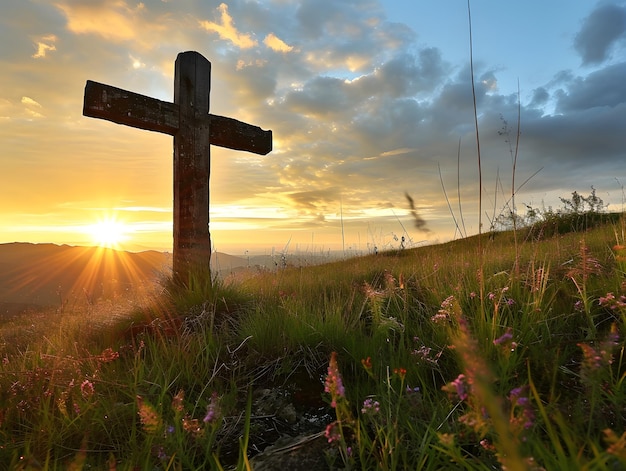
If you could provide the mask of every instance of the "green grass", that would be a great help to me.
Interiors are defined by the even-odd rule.
[[[86,311],[36,313],[4,321],[0,328],[0,462],[14,469],[248,469],[263,430],[256,423],[252,394],[261,389],[289,385],[304,376],[312,395],[324,398],[329,405],[327,461],[338,469],[547,469],[614,470],[626,467],[626,361],[624,354],[626,303],[623,220],[607,219],[583,231],[580,224],[548,234],[539,227],[519,231],[517,245],[511,232],[484,234],[479,245],[476,237],[433,246],[369,256],[304,268],[292,268],[210,283],[195,278],[187,289],[168,283],[140,308],[105,305]]]

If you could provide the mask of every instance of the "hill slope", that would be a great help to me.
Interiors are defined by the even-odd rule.
[[[63,303],[79,299],[91,302],[101,298],[114,298],[152,283],[171,269],[171,254],[154,251],[147,251],[135,253],[97,247],[78,247],[52,244],[8,243],[0,245],[0,312],[5,315],[43,306],[59,306]],[[224,254],[217,253],[212,256],[212,268],[230,269],[246,265],[248,260]]]
[[[71,298],[81,297],[90,301],[106,296],[116,296],[146,281],[153,281],[160,273],[166,270],[170,262],[167,254],[154,251],[132,253],[94,247],[82,247],[60,246],[51,244],[9,243],[0,245],[0,303],[12,305],[11,310],[19,309],[20,305],[41,306],[57,306]]]

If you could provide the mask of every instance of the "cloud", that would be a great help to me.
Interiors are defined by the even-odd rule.
[[[626,103],[626,87],[624,87],[624,77],[626,77],[626,62],[608,66],[594,72],[583,78],[579,77],[570,81],[567,90],[559,90],[556,108],[557,112],[563,113],[565,112],[586,110],[597,107],[607,106],[612,107]]]
[[[35,40],[35,44],[38,51],[31,56],[36,59],[47,57],[46,56],[47,52],[52,51],[56,51],[56,47],[54,43],[57,41],[57,37],[53,34],[49,34],[41,37]]]
[[[27,115],[32,118],[43,118],[44,116],[38,110],[42,109],[41,104],[29,97],[23,96],[21,99],[21,104],[24,105],[24,110]]]
[[[438,174],[438,163],[450,197],[456,197],[457,184],[465,208],[476,207],[476,148],[470,70],[466,60],[450,64],[440,48],[423,43],[408,26],[387,21],[380,2],[372,0],[310,0],[234,1],[148,2],[144,5],[122,1],[56,0],[56,8],[32,8],[36,26],[21,35],[19,54],[11,50],[22,61],[7,62],[6,76],[12,83],[12,94],[0,100],[0,113],[4,118],[1,138],[11,159],[8,164],[20,171],[7,193],[16,201],[34,197],[33,207],[45,207],[60,188],[100,198],[118,192],[113,202],[100,202],[130,213],[171,211],[171,138],[81,117],[83,80],[93,79],[171,101],[173,61],[177,51],[196,49],[212,61],[211,111],[274,131],[274,152],[263,157],[217,148],[212,149],[211,209],[247,207],[236,216],[247,219],[268,209],[288,229],[336,227],[341,206],[344,218],[371,218],[373,228],[381,221],[408,221],[407,228],[438,230],[440,221],[449,217]],[[622,117],[626,115],[625,62],[616,58],[624,34],[611,27],[614,17],[592,13],[579,28],[577,49],[583,59],[595,65],[593,70],[562,70],[528,85],[522,80],[520,152],[516,180],[520,182],[544,167],[519,193],[519,202],[539,198],[559,185],[564,196],[622,175],[626,143]],[[508,73],[520,72],[476,61],[475,78],[485,187],[494,188],[497,173],[506,187],[511,164],[507,137],[498,134],[504,117],[514,131],[517,124],[517,95],[503,92]],[[68,167],[46,159],[52,149],[63,149],[64,155],[84,156]],[[50,58],[53,46],[62,51],[51,60],[31,60],[38,42],[47,45],[39,59]],[[33,180],[35,171],[40,190],[32,193],[19,182]],[[274,223],[267,218],[254,222],[263,229]],[[407,206],[405,190],[414,197],[413,208]],[[34,75],[46,86],[35,91]],[[16,26],[4,35],[20,34]],[[44,113],[51,119],[31,119]]]
[[[290,52],[294,49],[293,46],[290,46],[280,39],[273,33],[269,33],[265,38],[263,42],[266,46],[275,51],[280,52]]]
[[[129,7],[124,0],[114,0],[109,2],[87,3],[66,0],[55,4],[65,15],[67,19],[67,29],[74,34],[94,34],[113,41],[126,41],[135,37],[139,31],[137,27],[137,18],[146,6],[140,2],[134,9]]]
[[[596,64],[604,62],[609,56],[612,47],[617,44],[619,40],[625,38],[626,28],[626,7],[610,4],[597,6],[585,20],[581,29],[576,36],[574,42],[574,47],[580,55],[585,65]]]
[[[217,9],[221,15],[219,24],[211,21],[200,21],[200,26],[207,31],[217,33],[221,39],[227,40],[231,42],[236,46],[242,49],[248,49],[256,46],[258,42],[252,38],[250,34],[245,34],[241,33],[235,28],[233,19],[228,12],[228,5],[222,3]]]
[[[381,152],[380,157],[385,157],[399,155],[404,154],[415,151],[415,149],[409,148],[401,148],[397,149],[394,149],[390,151]]]
[[[23,96],[21,99],[21,103],[28,106],[32,106],[34,107],[41,108],[41,105],[36,101],[27,96]]]
[[[533,89],[532,99],[530,103],[530,107],[540,107],[548,103],[550,96],[549,92],[545,87],[541,86],[534,90]]]

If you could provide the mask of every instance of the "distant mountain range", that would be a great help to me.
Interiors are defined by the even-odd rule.
[[[78,247],[65,245],[21,243],[0,244],[0,316],[18,313],[27,309],[35,309],[43,307],[58,307],[68,302],[72,303],[77,300],[90,303],[103,298],[116,298],[131,290],[136,290],[154,283],[158,278],[166,275],[171,269],[171,254],[154,251],[147,251],[135,253],[97,247]],[[212,255],[212,270],[231,270],[249,265],[246,259],[218,253]]]
[[[91,303],[103,299],[114,299],[154,285],[156,280],[167,275],[171,269],[171,254],[155,251],[146,251],[136,253],[98,247],[80,247],[45,243],[39,244],[17,242],[0,244],[0,317],[11,315],[30,309],[39,309],[43,307],[60,307],[67,303]],[[322,263],[333,258],[330,253],[310,254],[281,254],[238,257],[216,252],[211,256],[211,269],[214,274],[222,277],[245,270],[277,270],[289,265],[301,266]]]

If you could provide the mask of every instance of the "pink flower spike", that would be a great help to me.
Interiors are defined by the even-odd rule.
[[[337,399],[345,397],[345,390],[339,370],[337,362],[337,356],[336,352],[332,352],[325,381],[325,392],[330,393],[331,397],[331,405],[334,409],[337,404]]]

